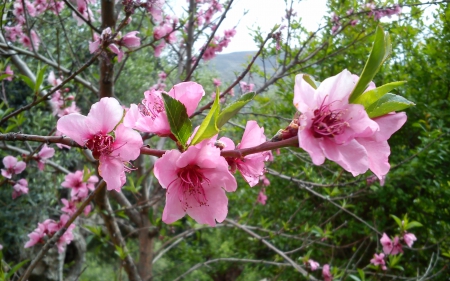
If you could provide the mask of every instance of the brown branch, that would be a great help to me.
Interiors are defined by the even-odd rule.
[[[119,228],[112,209],[107,196],[105,188],[95,197],[95,202],[101,211],[100,213],[105,223],[107,229],[110,235],[111,240],[116,246],[120,247],[125,254],[125,257],[123,265],[130,281],[142,281],[139,275],[135,264],[128,250]],[[115,190],[111,192],[116,192]]]
[[[279,255],[284,259],[299,272],[308,280],[317,280],[316,278],[312,276],[304,269],[284,253],[284,252],[277,248],[259,235],[242,225],[230,219],[225,219],[225,222],[231,224],[247,233],[251,236],[259,240],[264,244],[270,249],[275,252]]]

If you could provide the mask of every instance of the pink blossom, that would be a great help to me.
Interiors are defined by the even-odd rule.
[[[242,158],[227,158],[227,161],[231,168],[231,172],[235,172],[237,168],[244,178],[249,184],[252,187],[259,183],[259,179],[264,173],[265,166],[264,162],[268,160],[269,154],[268,152],[249,154]],[[257,146],[266,141],[266,138],[264,134],[264,128],[258,126],[257,121],[248,121],[240,144],[237,145],[236,149],[243,149]],[[225,146],[224,150],[234,150],[235,146],[232,140],[226,137],[222,137],[219,141],[223,142]]]
[[[92,12],[88,6],[87,7],[87,3],[90,1],[82,0],[76,0],[77,6],[77,11],[81,14],[84,19],[89,21],[93,22],[96,20],[95,19]],[[77,25],[79,26],[83,24],[84,24],[85,21],[81,18],[76,13],[72,13],[72,15],[77,21]]]
[[[63,198],[61,201],[64,205],[61,209],[62,212],[66,213],[71,216],[72,215],[76,212],[77,208],[75,202],[71,201],[68,200]]]
[[[312,272],[313,271],[314,271],[318,269],[320,265],[319,263],[311,259],[309,259],[308,262]]]
[[[14,74],[14,73],[11,69],[10,65],[8,65],[5,70],[4,73],[5,74],[9,75],[8,77],[4,78],[5,80],[12,81]]]
[[[44,232],[46,229],[42,227],[41,228],[42,224],[38,224],[38,228],[37,228],[32,232],[29,235],[28,233],[29,241],[25,244],[24,248],[28,248],[33,246],[39,243],[43,243],[44,241],[43,239],[45,235],[45,232]]]
[[[265,193],[265,189],[263,188],[259,193],[257,198],[257,202],[263,205],[265,205],[266,204],[267,196]]]
[[[333,25],[331,31],[331,32],[333,35],[336,34],[339,29],[339,25],[335,24],[337,25]]]
[[[72,114],[61,117],[58,121],[57,125],[57,129],[66,135],[70,137],[81,146],[85,146],[92,151],[94,158],[99,159],[99,166],[98,171],[107,184],[108,190],[113,190],[120,191],[126,181],[125,172],[130,170],[124,163],[128,164],[129,161],[136,159],[139,155],[143,142],[139,133],[131,129],[127,128],[122,124],[117,125],[121,121],[123,114],[123,109],[115,98],[103,98],[93,105],[88,115]],[[114,132],[114,136],[110,135]]]
[[[234,29],[229,30],[225,30],[224,32],[224,36],[228,38],[234,37],[234,36],[236,33],[236,29],[232,28]]]
[[[326,157],[337,163],[355,176],[366,172],[369,168],[381,179],[389,170],[388,158],[390,151],[387,139],[404,124],[407,116],[403,113],[385,115],[371,120],[361,104],[348,104],[348,98],[355,85],[351,73],[345,70],[339,74],[324,80],[316,90],[303,79],[303,75],[297,75],[294,92],[294,105],[302,113],[299,119],[299,127],[298,134],[300,147],[309,153],[315,165],[322,165]]]
[[[262,185],[262,186],[266,186],[266,187],[270,185],[270,182],[268,178],[267,180],[267,178],[264,174],[260,177],[260,181]]]
[[[222,83],[220,79],[213,78],[213,83],[215,87],[219,87],[221,84]]]
[[[58,112],[58,117],[60,117],[74,113],[80,113],[80,108],[78,107],[77,106],[75,101],[73,101],[70,106],[64,108]]]
[[[1,173],[3,177],[10,179],[11,179],[12,175],[19,174],[24,171],[26,167],[26,163],[22,161],[17,161],[17,158],[9,155],[3,158],[3,163],[6,169],[1,169]]]
[[[24,194],[28,194],[28,183],[26,179],[19,179],[21,180],[17,181],[13,188],[12,198],[14,199]]]
[[[383,252],[387,255],[395,255],[403,252],[400,242],[398,237],[396,236],[393,241],[385,234],[387,233],[383,233],[383,235],[381,239],[380,240],[381,245],[382,243],[383,248]]]
[[[252,92],[254,88],[254,84],[250,83],[247,83],[243,81],[241,81],[240,84],[240,86],[242,90],[244,93],[251,92]]]
[[[221,222],[225,219],[228,211],[227,205],[228,201],[225,191],[232,192],[236,190],[237,184],[235,179],[228,169],[228,165],[225,159],[220,156],[220,149],[215,147],[206,140],[195,146],[190,146],[186,151],[182,153],[177,150],[172,150],[168,151],[160,158],[155,162],[154,171],[156,177],[159,181],[163,188],[167,189],[165,206],[162,219],[166,223],[171,223],[183,217],[186,213],[199,223],[215,226],[216,221]]]
[[[98,183],[98,178],[95,176],[91,176],[88,181],[88,182],[84,182],[83,179],[84,175],[83,171],[77,171],[74,173],[70,173],[65,176],[65,181],[60,185],[66,188],[70,188],[71,190],[71,196],[74,197],[78,197],[82,199],[86,198],[89,192],[89,190],[93,190],[94,189],[94,185],[97,181]],[[92,181],[90,183],[89,180],[90,180]]]
[[[324,281],[332,281],[333,279],[333,277],[330,271],[330,266],[327,264],[326,263],[323,267],[322,272],[322,274]]]
[[[62,80],[60,78],[56,78],[55,75],[53,71],[52,70],[49,74],[47,81],[53,86],[55,87],[62,83]]]
[[[109,50],[117,55],[117,61],[120,62],[122,61],[124,54],[125,53],[114,44],[111,44],[107,47],[109,47]]]
[[[48,144],[44,144],[40,151],[37,155],[36,159],[38,162],[38,167],[40,171],[44,170],[45,165],[45,161],[50,158],[54,156],[55,151],[54,148],[51,148],[46,145]]]
[[[156,57],[160,57],[160,56],[162,52],[162,51],[166,45],[165,41],[161,41],[159,45],[157,45],[154,49],[154,56]]]
[[[165,0],[148,0],[147,3],[146,8],[148,13],[149,12],[150,13],[153,19],[156,23],[160,22],[162,19],[162,8],[165,2]]]
[[[15,42],[17,39],[18,37],[19,39],[21,38],[23,34],[22,26],[23,25],[19,24],[15,26],[9,27],[10,26],[6,26],[4,27],[7,32],[8,32],[8,36],[11,41]]]
[[[386,268],[384,257],[385,259],[385,254],[381,253],[379,255],[375,253],[374,256],[374,258],[370,260],[371,263],[376,266],[379,265],[381,265],[382,270],[387,270],[387,266]]]
[[[403,236],[403,238],[404,242],[408,245],[407,246],[411,248],[414,242],[415,241],[417,240],[416,236],[414,234],[405,232]]]
[[[126,114],[124,121],[125,126],[145,132],[155,133],[161,136],[166,136],[171,135],[170,128],[161,94],[162,92],[154,90],[150,90],[143,93],[145,97],[139,105],[131,104],[130,108]],[[184,82],[175,85],[167,94],[173,98],[181,102],[186,108],[188,116],[191,116],[194,112],[203,95],[205,94],[202,86],[194,82]]]
[[[139,47],[141,43],[140,41],[141,39],[135,35],[140,32],[136,31],[133,31],[128,33],[121,39],[119,44],[129,49],[133,49]]]

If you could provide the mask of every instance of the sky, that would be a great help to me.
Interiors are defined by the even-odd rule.
[[[237,25],[237,32],[229,45],[222,53],[228,53],[244,51],[253,51],[258,49],[252,38],[249,34],[250,28],[260,26],[262,31],[269,32],[276,24],[280,24],[282,18],[286,14],[285,10],[286,8],[283,0],[233,0],[232,9],[228,12],[227,16],[216,34],[222,36],[224,30],[230,29]],[[297,17],[301,17],[303,25],[309,30],[313,31],[318,27],[320,22],[326,11],[326,0],[304,0],[299,3],[294,4],[293,9],[297,14]],[[172,6],[176,14],[183,14],[182,6],[186,6],[186,0],[174,0],[175,5]],[[244,11],[248,11],[244,17]]]
[[[286,8],[282,0],[235,0],[232,7],[232,10],[228,12],[227,16],[219,30],[219,34],[222,34],[224,29],[229,29],[238,24],[236,33],[228,47],[222,53],[229,53],[243,51],[250,51],[257,50],[258,48],[249,34],[250,28],[260,26],[262,31],[269,32],[276,24],[280,24],[282,17],[284,17]],[[303,25],[309,30],[313,31],[318,27],[320,22],[326,11],[326,0],[305,0],[300,3],[293,6],[293,10],[297,13],[297,17],[301,17]],[[244,17],[244,11],[248,11]]]

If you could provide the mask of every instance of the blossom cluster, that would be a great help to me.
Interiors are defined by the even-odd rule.
[[[60,230],[68,221],[70,217],[66,214],[60,215],[60,220],[57,222],[51,219],[48,219],[41,223],[38,223],[38,227],[31,233],[27,236],[31,239],[25,244],[24,248],[28,248],[40,243],[45,243],[45,238],[46,236],[51,238],[54,234]],[[71,243],[74,238],[72,230],[75,228],[75,224],[71,224],[62,236],[58,240],[56,244],[59,253],[62,253],[64,250],[66,245]]]
[[[344,19],[350,19],[350,25],[355,26],[360,21],[356,17],[357,14],[364,14],[368,17],[373,17],[374,20],[377,21],[384,17],[388,17],[391,18],[391,16],[401,14],[402,8],[398,3],[390,7],[378,7],[373,3],[367,3],[361,7],[359,11],[355,12],[353,8],[346,11],[346,17],[340,17],[334,12],[331,17],[332,28],[331,30],[332,34],[336,34],[339,30],[343,23]]]
[[[376,254],[375,252],[373,259],[370,260],[371,264],[378,266],[383,270],[387,270],[387,268],[385,260],[386,256],[391,255],[396,255],[403,252],[401,241],[402,240],[410,249],[413,244],[417,239],[415,235],[411,233],[404,232],[401,239],[396,235],[392,241],[384,232],[382,236],[380,242],[383,248],[384,253]]]
[[[132,50],[140,46],[140,38],[135,35],[139,32],[137,31],[133,31],[126,34],[122,37],[120,33],[113,38],[113,34],[112,29],[108,27],[103,30],[100,36],[94,33],[94,41],[89,43],[89,49],[90,53],[95,53],[99,51],[103,54],[107,54],[105,52],[106,47],[111,53],[117,54],[117,61],[120,62],[122,61],[124,54],[122,47],[126,47],[127,49]]]
[[[6,26],[4,27],[6,31],[8,39],[13,42],[18,42],[30,50],[38,49],[40,44],[40,39],[36,31],[32,28],[28,33],[27,22],[27,17],[36,17],[47,11],[51,11],[55,14],[59,14],[64,7],[64,1],[60,0],[36,0],[32,2],[25,0],[26,1],[16,0],[13,5],[14,25]]]

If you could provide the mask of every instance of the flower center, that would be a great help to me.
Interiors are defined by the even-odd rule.
[[[344,114],[346,113],[346,109],[339,109],[331,110],[331,103],[324,106],[325,98],[322,104],[319,109],[314,110],[314,117],[312,118],[313,122],[312,125],[313,135],[315,138],[328,137],[333,137],[340,134],[344,132],[345,128],[349,127],[349,123],[343,119]]]
[[[181,169],[180,169],[177,175],[181,182],[180,186],[178,190],[178,195],[179,199],[182,203],[185,210],[188,208],[192,208],[191,204],[192,200],[189,200],[189,197],[193,198],[198,204],[198,206],[208,206],[207,201],[206,194],[202,185],[205,182],[209,184],[209,179],[206,178],[199,167],[196,165],[189,165]]]
[[[113,151],[112,146],[114,139],[112,136],[108,135],[104,135],[100,133],[99,133],[92,137],[91,139],[87,140],[85,144],[87,148],[91,150],[95,159],[99,159],[100,156],[109,154]]]
[[[161,112],[165,111],[164,105],[162,99],[152,91],[151,91],[146,95],[146,99],[142,99],[142,103],[138,104],[138,108],[142,116],[149,116],[153,121]]]

